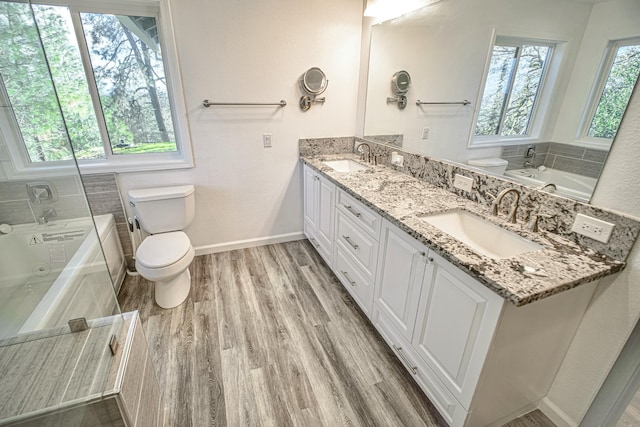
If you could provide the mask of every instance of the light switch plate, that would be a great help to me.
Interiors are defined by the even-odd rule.
[[[583,235],[604,243],[608,242],[615,224],[604,221],[578,213],[575,221],[572,227],[573,232]]]
[[[454,179],[454,184],[453,182],[454,187],[468,192],[471,192],[473,187],[473,179],[468,177],[463,176],[458,174],[455,174]]]

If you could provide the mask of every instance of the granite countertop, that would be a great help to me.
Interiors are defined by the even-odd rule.
[[[503,213],[494,218],[487,207],[425,182],[386,166],[372,165],[367,170],[349,173],[339,173],[321,162],[327,160],[346,159],[359,160],[357,154],[342,154],[333,155],[301,156],[302,161],[322,174],[348,193],[369,207],[498,294],[518,306],[524,305],[620,271],[624,268],[625,263],[584,248],[555,234],[542,231],[534,233],[526,229],[526,224],[508,224]],[[455,209],[466,210],[543,246],[542,250],[527,253],[504,259],[493,259],[475,252],[469,247],[421,219],[421,216],[449,211]]]

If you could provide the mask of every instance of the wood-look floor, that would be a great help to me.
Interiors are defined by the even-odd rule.
[[[154,302],[153,284],[140,277],[127,277],[118,297],[123,311],[139,310],[166,407],[165,426],[235,426],[246,425],[287,426],[446,426],[446,424],[308,241],[300,241],[196,257],[191,267],[192,287],[188,299],[179,307],[169,310],[160,309]],[[505,426],[553,426],[551,422],[536,424],[541,414],[532,413]]]
[[[152,284],[139,277],[127,277],[119,296],[123,312],[139,309],[166,407],[166,426],[264,425],[269,426],[360,426],[435,426],[446,425],[414,382],[309,243],[307,240],[196,257],[191,267],[192,289],[187,301],[175,309],[163,310],[154,303]]]

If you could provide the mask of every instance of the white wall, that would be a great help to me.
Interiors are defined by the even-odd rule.
[[[566,90],[556,126],[553,132],[552,142],[572,143],[576,141],[584,112],[584,108],[576,108],[576,106],[586,106],[593,88],[604,53],[609,41],[640,36],[640,8],[637,0],[612,0],[595,4],[584,35],[579,53],[574,66],[573,71]]]
[[[558,413],[564,420],[556,418],[558,425],[577,425],[583,417],[632,331],[640,316],[640,242],[636,243],[628,259],[626,269],[618,275],[602,280],[579,328],[563,363],[549,392],[546,402],[559,409]],[[640,175],[638,167],[640,148],[638,141],[640,134],[640,85],[636,85],[635,90],[593,197],[593,204],[640,217]]]
[[[466,149],[481,84],[486,62],[492,43],[492,31],[495,27],[497,35],[503,35],[566,41],[565,61],[557,82],[558,88],[566,85],[592,8],[591,4],[544,0],[532,2],[528,0],[449,0],[426,7],[414,15],[421,14],[420,19],[390,21],[374,27],[373,31],[365,129],[365,135],[403,133],[406,150],[438,158],[445,158],[463,162],[469,159],[500,155],[500,148]],[[400,112],[394,104],[385,104],[386,97],[391,95],[390,80],[393,73],[401,69],[407,70],[412,75],[412,86],[408,94],[409,106]],[[414,105],[417,98],[423,101],[460,101],[464,99],[471,101],[470,106],[428,106],[419,108]],[[430,129],[429,139],[425,141],[420,139],[423,126]],[[548,110],[548,116],[555,119],[560,103]]]
[[[260,2],[247,0],[195,0],[187,2],[172,0],[171,5],[195,161],[194,169],[120,174],[119,179],[124,199],[129,188],[191,183],[196,185],[196,217],[188,232],[194,246],[201,249],[224,249],[229,242],[282,236],[289,238],[303,231],[300,177],[298,159],[298,139],[304,137],[349,136],[355,133],[362,11],[362,0],[273,0]],[[296,81],[311,66],[319,66],[327,74],[329,82],[325,105],[314,105],[309,112],[301,112],[297,103],[301,95]],[[247,102],[273,102],[284,98],[289,105],[282,109],[271,107],[204,108],[200,105],[205,98],[214,101]],[[262,133],[273,133],[273,148],[262,148]]]

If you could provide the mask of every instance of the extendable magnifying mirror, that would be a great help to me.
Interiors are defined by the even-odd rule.
[[[407,105],[407,99],[406,94],[410,88],[411,82],[411,77],[407,71],[402,70],[397,72],[392,76],[391,83],[391,89],[395,97],[387,97],[387,103],[391,103],[393,102],[397,103],[399,109],[404,109]]]
[[[319,67],[313,67],[309,69],[299,79],[301,90],[307,95],[303,95],[300,100],[300,107],[304,112],[310,109],[312,103],[325,103],[325,97],[317,98],[317,96],[321,94],[326,90],[328,83],[325,73]]]

